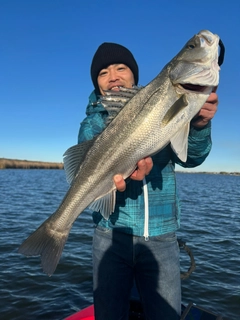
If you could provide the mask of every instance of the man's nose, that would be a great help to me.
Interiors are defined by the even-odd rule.
[[[118,76],[116,71],[115,70],[111,70],[109,76],[109,81],[113,82],[114,81],[118,80]]]

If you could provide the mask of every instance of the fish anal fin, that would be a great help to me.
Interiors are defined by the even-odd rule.
[[[97,138],[93,138],[92,140],[85,141],[80,144],[75,145],[66,150],[66,151],[63,156],[64,167],[66,175],[67,183],[71,184],[75,176],[76,172],[83,161],[87,153],[94,143],[96,139]]]
[[[178,100],[173,103],[173,104],[168,110],[164,116],[162,120],[162,124],[165,125],[166,125],[182,110],[187,106],[188,106],[188,102],[187,98],[185,94],[183,94]]]
[[[171,144],[171,148],[182,162],[186,162],[187,158],[188,142],[189,131],[190,127],[190,123],[188,122],[185,126],[174,135],[170,140]]]
[[[116,202],[116,189],[115,189],[110,192],[106,194],[102,197],[101,198],[97,198],[95,201],[90,204],[89,208],[94,211],[100,211],[100,212],[105,219],[108,220],[110,216],[114,211]]]

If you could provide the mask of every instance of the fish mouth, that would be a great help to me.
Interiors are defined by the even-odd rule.
[[[179,86],[180,86],[184,89],[189,91],[200,92],[204,92],[208,90],[209,88],[208,86],[204,86],[185,83],[186,84],[179,84]]]

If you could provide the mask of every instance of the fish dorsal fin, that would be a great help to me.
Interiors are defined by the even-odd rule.
[[[103,196],[104,197],[98,198],[93,202],[90,204],[89,208],[94,211],[100,211],[100,212],[105,219],[108,220],[110,216],[114,211],[116,202],[116,189],[112,190],[108,193]]]
[[[186,162],[187,158],[188,143],[188,139],[190,126],[190,122],[189,121],[186,125],[173,136],[170,141],[171,143],[171,148],[182,162]]]
[[[96,137],[91,140],[85,141],[80,144],[75,145],[66,150],[66,151],[63,156],[64,167],[66,175],[66,179],[69,184],[72,184],[72,182],[75,176],[77,170],[83,161],[88,151],[92,146],[95,141]]]
[[[107,125],[115,118],[120,111],[125,105],[142,87],[134,86],[130,88],[119,87],[119,91],[105,90],[105,95],[101,96],[100,97],[100,101],[103,106],[107,111],[108,112],[108,116],[105,123]]]
[[[182,94],[179,99],[176,101],[174,103],[168,110],[164,116],[162,120],[162,124],[165,125],[167,125],[179,112],[187,106],[188,106],[188,102],[187,98],[185,94]]]

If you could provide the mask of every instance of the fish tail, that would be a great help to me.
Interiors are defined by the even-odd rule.
[[[41,226],[26,239],[21,245],[18,250],[18,252],[26,256],[34,256],[41,255],[41,265],[44,272],[50,276],[53,274],[56,268],[59,261],[70,230],[62,232],[57,231],[50,228],[48,222],[44,222]]]

